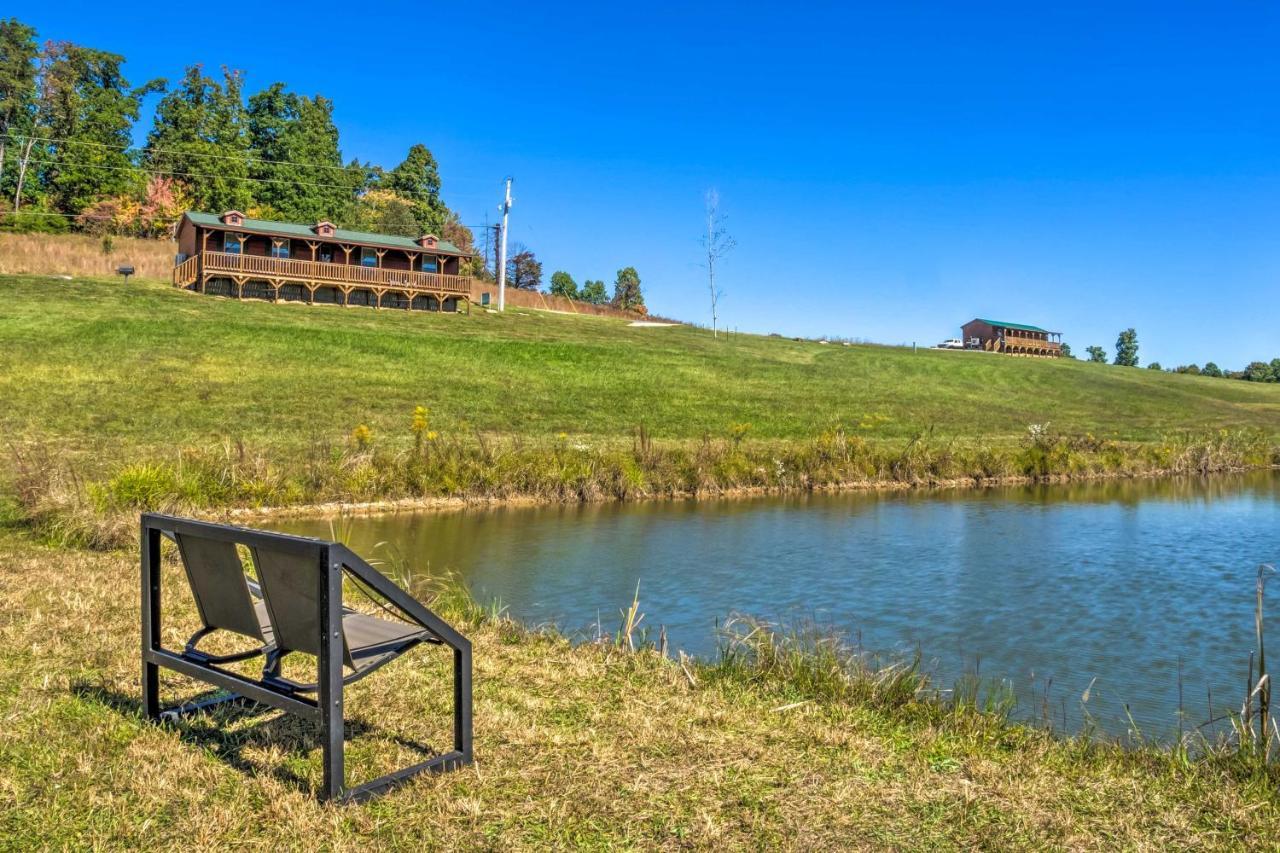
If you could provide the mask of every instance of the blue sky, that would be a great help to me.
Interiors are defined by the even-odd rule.
[[[123,53],[131,81],[177,76],[191,62],[245,69],[250,91],[281,79],[296,91],[332,97],[346,155],[394,166],[412,142],[426,142],[440,161],[446,199],[472,225],[494,218],[505,174],[516,178],[511,237],[535,250],[545,268],[611,282],[619,266],[637,266],[652,311],[709,323],[704,272],[698,265],[703,192],[717,187],[737,248],[723,265],[723,323],[752,331],[927,343],[958,335],[958,325],[978,315],[1060,329],[1078,353],[1095,342],[1111,350],[1120,328],[1137,327],[1143,363],[1217,362],[1225,367],[1280,356],[1280,8],[1268,3],[1036,4],[617,4],[298,4],[291,14],[240,5],[186,24],[181,7],[51,2],[15,10],[45,38],[64,38]]]

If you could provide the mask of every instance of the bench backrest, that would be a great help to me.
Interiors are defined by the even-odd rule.
[[[183,532],[174,535],[189,584],[205,627],[228,630],[261,640],[265,640],[252,600],[245,571],[234,543]]]

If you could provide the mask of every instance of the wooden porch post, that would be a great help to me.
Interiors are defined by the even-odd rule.
[[[377,267],[380,268],[382,267],[383,256],[384,256],[387,250],[383,249],[375,249],[375,252],[377,260]]]

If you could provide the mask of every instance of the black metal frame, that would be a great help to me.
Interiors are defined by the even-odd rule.
[[[251,701],[289,712],[318,724],[323,740],[324,778],[321,799],[360,802],[422,772],[443,772],[472,763],[472,653],[470,641],[340,543],[148,513],[141,516],[141,641],[143,710],[150,720],[172,717],[223,702]],[[259,545],[316,557],[322,635],[318,663],[316,700],[266,680],[253,680],[221,668],[206,655],[190,655],[163,648],[161,636],[161,536],[185,533],[254,547]],[[354,787],[346,787],[344,764],[345,739],[342,614],[342,584],[346,570],[454,651],[453,750]],[[159,673],[161,666],[228,691],[231,696],[162,710],[159,705]]]

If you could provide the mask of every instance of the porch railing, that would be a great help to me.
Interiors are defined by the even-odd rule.
[[[259,275],[263,277],[345,285],[362,284],[377,287],[470,295],[472,281],[470,277],[325,262],[208,252],[200,256],[205,274],[222,272],[243,275]],[[180,265],[177,270],[182,269],[192,258]]]

